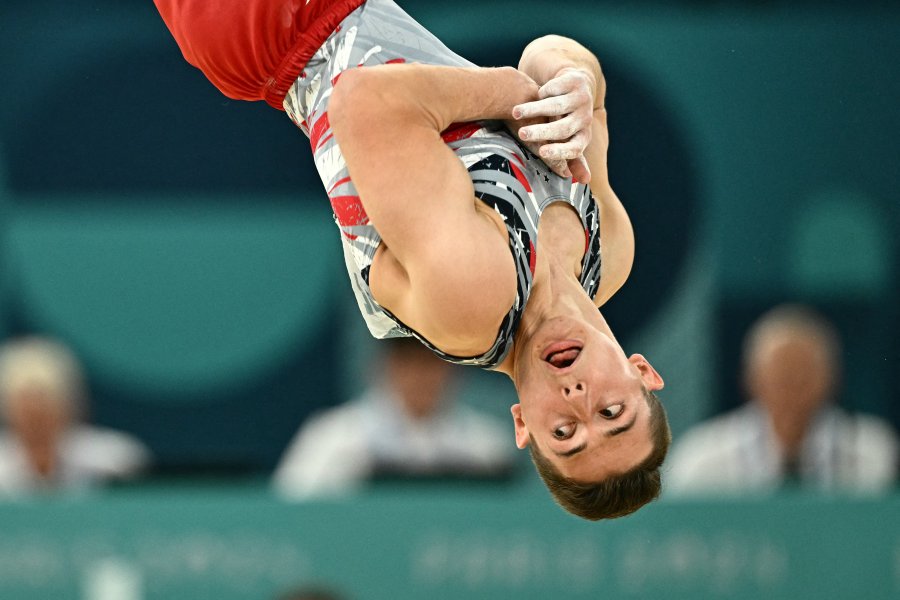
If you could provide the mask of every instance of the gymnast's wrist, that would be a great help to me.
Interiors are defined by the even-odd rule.
[[[495,78],[493,89],[496,96],[494,101],[495,109],[489,118],[509,119],[515,106],[538,99],[538,84],[527,74],[513,67],[499,67],[490,70]]]

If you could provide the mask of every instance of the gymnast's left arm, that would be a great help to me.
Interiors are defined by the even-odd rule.
[[[632,224],[624,207],[610,185],[607,166],[609,139],[605,102],[606,84],[599,61],[586,47],[571,39],[556,35],[549,35],[534,40],[524,49],[518,68],[541,86],[538,91],[539,99],[514,107],[513,114],[516,119],[529,119],[533,122],[515,131],[527,144],[538,149],[540,156],[558,173],[566,177],[565,169],[579,182],[588,182],[601,207],[601,233],[603,253],[602,282],[594,301],[600,307],[626,282],[633,264],[635,247]]]

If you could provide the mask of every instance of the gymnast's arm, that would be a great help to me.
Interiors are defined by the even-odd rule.
[[[445,351],[464,355],[486,350],[494,340],[498,327],[515,299],[515,270],[505,234],[476,200],[472,183],[460,161],[439,135],[454,122],[509,118],[514,105],[536,99],[537,84],[514,68],[483,69],[410,64],[357,68],[342,73],[329,104],[329,120],[367,214],[384,241],[373,266],[372,290],[377,301]]]
[[[601,208],[601,233],[603,257],[600,287],[594,301],[600,307],[620,289],[630,274],[634,259],[635,245],[632,224],[624,207],[610,186],[607,167],[609,139],[606,110],[604,104],[606,85],[599,62],[595,55],[574,40],[556,35],[549,35],[533,40],[523,52],[518,68],[542,86],[539,92],[540,100],[516,108],[514,112],[523,119],[549,115],[553,119],[547,123],[527,126],[517,132],[520,136],[525,135],[527,143],[538,146],[540,154],[547,162],[566,161],[571,173],[581,181],[589,180],[591,189]],[[590,170],[586,175],[581,171],[586,167]]]

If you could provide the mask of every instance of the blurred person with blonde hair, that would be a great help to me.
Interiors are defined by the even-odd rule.
[[[43,490],[84,488],[105,481],[126,479],[134,476],[146,467],[149,461],[149,453],[143,445],[129,435],[83,423],[87,402],[87,390],[81,366],[73,353],[60,343],[45,338],[29,337],[8,342],[0,350],[0,411],[6,430],[0,433],[0,495],[26,494]]]
[[[835,327],[817,312],[803,305],[785,304],[771,309],[753,325],[745,338],[743,350],[743,383],[751,402],[689,430],[673,448],[666,488],[675,493],[772,491],[788,483],[822,491],[875,492],[889,489],[894,483],[897,471],[898,441],[890,425],[874,416],[849,413],[836,404],[836,395],[842,375],[841,343]]]

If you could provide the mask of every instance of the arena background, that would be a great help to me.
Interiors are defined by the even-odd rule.
[[[335,504],[290,505],[269,496],[265,478],[297,427],[312,411],[344,401],[361,388],[373,346],[352,301],[333,223],[303,136],[284,115],[263,105],[228,101],[184,60],[150,2],[97,0],[80,3],[5,0],[0,15],[0,337],[42,332],[63,338],[85,360],[91,383],[93,421],[135,433],[150,445],[159,461],[150,483],[81,498],[0,505],[0,598],[268,598],[289,585],[322,580],[356,598],[436,598],[665,597],[888,598],[900,593],[900,497],[864,500],[790,494],[767,500],[683,502],[665,500],[622,522],[586,525],[557,510],[526,464],[514,483],[484,485],[380,486],[368,495]],[[900,363],[900,249],[895,233],[900,225],[900,76],[900,11],[886,3],[504,1],[439,3],[410,0],[401,5],[455,50],[480,65],[514,64],[522,47],[536,35],[559,32],[583,41],[601,57],[609,86],[611,180],[635,221],[638,250],[633,278],[608,307],[608,318],[627,351],[644,353],[667,379],[664,397],[676,436],[695,422],[741,402],[737,371],[739,341],[750,321],[774,303],[788,299],[813,302],[836,321],[847,344],[843,405],[883,416],[900,427],[900,397],[894,375]],[[461,397],[505,418],[515,395],[502,376],[468,371]]]

